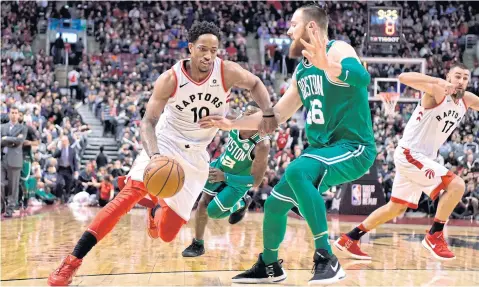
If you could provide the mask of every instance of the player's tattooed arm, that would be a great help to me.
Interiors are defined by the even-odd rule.
[[[267,138],[256,145],[254,149],[254,158],[251,170],[251,174],[254,178],[254,182],[252,186],[257,187],[261,184],[268,165],[268,160],[270,149],[270,143]]]
[[[398,78],[400,82],[408,86],[425,93],[424,96],[433,98],[436,103],[440,103],[444,98],[445,96],[453,94],[455,90],[454,86],[446,80],[434,77],[429,76],[421,73],[413,72],[406,72],[400,74]]]
[[[165,72],[156,80],[153,92],[147,104],[146,110],[141,122],[140,133],[142,141],[143,147],[150,158],[155,157],[160,155],[155,130],[157,124],[160,117],[169,98],[175,93],[177,85],[177,79],[172,69]]]
[[[479,96],[472,93],[466,91],[464,96],[464,100],[466,104],[467,108],[469,108],[479,111]]]

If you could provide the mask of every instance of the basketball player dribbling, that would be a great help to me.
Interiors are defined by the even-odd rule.
[[[228,112],[230,90],[233,86],[250,90],[253,98],[262,110],[265,118],[264,123],[260,128],[262,133],[271,133],[278,126],[273,114],[268,91],[259,78],[232,62],[222,60],[216,57],[219,46],[219,28],[212,23],[204,21],[194,24],[188,32],[190,59],[182,60],[158,77],[141,124],[141,135],[143,148],[127,177],[121,192],[97,214],[80,239],[71,254],[64,259],[61,264],[48,278],[48,284],[52,286],[64,286],[70,284],[84,257],[98,242],[108,234],[123,216],[148,194],[143,184],[143,176],[144,170],[150,161],[163,156],[172,158],[179,162],[185,173],[184,187],[175,196],[161,200],[156,207],[147,209],[148,234],[155,238],[159,237],[166,242],[172,241],[182,227],[189,219],[192,208],[208,178],[208,169],[209,155],[206,148],[217,132],[218,128],[201,129],[198,122],[202,117],[210,115],[224,115]],[[151,201],[157,202],[156,196]]]
[[[221,219],[229,216],[229,224],[235,224],[241,221],[245,215],[248,207],[252,202],[252,198],[246,194],[252,187],[259,186],[262,181],[268,165],[268,159],[270,148],[269,138],[260,136],[257,130],[232,130],[229,134],[228,142],[225,146],[225,151],[214,161],[210,165],[210,174],[207,182],[203,189],[202,195],[195,213],[195,237],[190,245],[181,253],[185,257],[196,257],[205,254],[204,241],[204,235],[206,226],[208,221],[208,217],[214,219]],[[261,111],[255,102],[251,102],[246,105],[245,110],[242,116],[248,116]]]
[[[359,60],[355,51],[349,44],[341,41],[327,40],[328,17],[321,7],[310,5],[296,10],[292,17],[288,35],[292,40],[290,51],[290,57],[305,56],[294,72],[292,84],[275,106],[274,111],[279,123],[284,123],[303,105],[308,111],[305,130],[309,144],[300,157],[294,160],[287,168],[284,175],[265,202],[264,209],[263,236],[263,252],[251,269],[239,274],[231,280],[235,283],[275,283],[286,279],[286,274],[282,267],[282,260],[278,260],[278,250],[285,236],[287,224],[287,214],[293,206],[298,206],[312,233],[315,245],[313,275],[308,284],[332,284],[344,278],[346,275],[337,258],[332,252],[329,241],[325,202],[321,195],[330,187],[354,180],[364,175],[374,163],[376,152],[369,106],[367,86],[370,82],[370,76]],[[201,125],[206,128],[213,126],[228,130],[233,129],[257,129],[262,120],[261,113],[231,121],[220,116],[205,117],[201,121]]]
[[[359,248],[359,239],[367,232],[405,212],[407,208],[417,209],[422,192],[434,200],[440,195],[441,191],[445,191],[440,198],[433,225],[421,243],[438,260],[451,260],[456,257],[449,249],[443,233],[444,226],[450,215],[462,197],[465,190],[464,180],[454,174],[445,167],[434,161],[440,148],[458,125],[469,107],[475,110],[479,110],[479,97],[469,92],[465,91],[470,77],[470,71],[461,63],[452,66],[445,80],[418,73],[404,73],[399,76],[400,82],[423,92],[421,103],[417,106],[405,128],[403,136],[395,150],[394,161],[396,168],[396,175],[393,183],[391,199],[387,204],[377,209],[358,226],[348,233],[341,236],[335,243],[336,247],[356,259],[368,260],[372,258]]]

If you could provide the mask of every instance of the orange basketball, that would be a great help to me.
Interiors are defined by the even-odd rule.
[[[184,171],[180,164],[174,159],[164,156],[150,162],[147,166],[144,172],[143,182],[148,192],[153,195],[162,198],[168,198],[173,196],[179,192],[183,187],[185,176]]]

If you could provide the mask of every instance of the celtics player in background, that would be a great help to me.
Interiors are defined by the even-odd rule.
[[[278,250],[285,235],[287,223],[287,213],[292,206],[296,205],[306,220],[312,232],[315,245],[313,276],[309,281],[309,285],[324,284],[332,284],[344,278],[346,274],[340,265],[337,258],[332,252],[328,237],[328,230],[325,204],[321,194],[331,187],[358,179],[367,172],[375,160],[376,152],[369,106],[367,87],[370,82],[370,76],[367,71],[361,64],[353,48],[345,42],[327,40],[328,18],[324,10],[317,6],[306,6],[297,10],[293,15],[288,33],[292,40],[290,51],[290,57],[305,56],[296,69],[290,87],[274,108],[274,115],[279,123],[285,123],[303,104],[308,111],[305,129],[309,145],[302,155],[288,166],[282,178],[266,201],[263,228],[264,250],[252,268],[234,277],[232,281],[236,283],[263,283],[278,282],[287,278],[278,256]],[[235,120],[229,120],[219,116],[209,116],[199,121],[204,128],[214,126],[226,130],[236,129],[245,130],[256,130],[267,115],[257,114]]]
[[[242,220],[253,199],[245,193],[254,186],[259,186],[263,179],[268,163],[268,157],[270,149],[270,144],[268,139],[259,135],[257,131],[245,131],[231,130],[228,142],[225,147],[225,151],[221,154],[217,160],[213,161],[210,165],[209,179],[205,186],[195,214],[195,237],[191,245],[184,250],[182,254],[185,257],[195,257],[200,256],[205,253],[204,242],[204,234],[208,219],[208,217],[215,219],[221,219],[229,216],[229,224],[235,224]],[[255,102],[251,102],[246,105],[243,116],[248,116],[256,113],[262,111]]]

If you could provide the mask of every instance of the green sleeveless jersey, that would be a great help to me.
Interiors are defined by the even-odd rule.
[[[230,130],[228,142],[225,147],[225,150],[220,156],[215,163],[215,167],[220,169],[226,173],[238,175],[250,175],[251,173],[252,162],[253,162],[252,152],[256,145],[258,143],[264,140],[264,138],[260,137],[258,133],[249,138],[245,139],[241,139],[238,130]]]
[[[311,64],[304,58],[296,68],[294,76],[297,82],[297,86],[301,100],[307,111],[307,117],[305,129],[309,144],[313,147],[318,148],[346,143],[352,143],[361,144],[366,146],[375,144],[373,133],[369,104],[368,103],[368,92],[366,87],[356,87],[340,82],[333,82],[324,71],[317,68]],[[327,45],[328,52],[334,41],[330,41]]]

